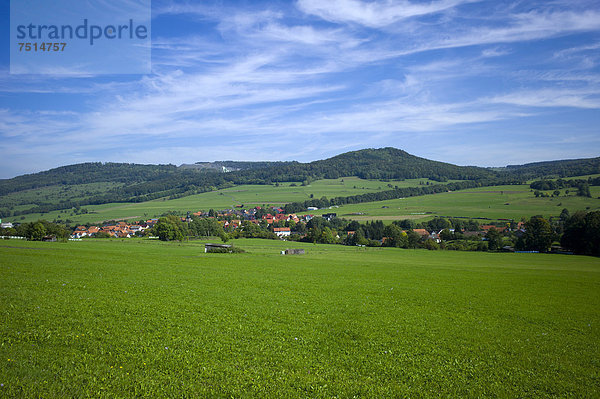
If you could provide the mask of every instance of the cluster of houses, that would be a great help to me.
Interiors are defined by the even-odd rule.
[[[508,233],[510,230],[509,226],[483,225],[481,225],[479,231],[461,231],[462,235],[467,237],[472,236],[482,236],[488,233],[489,230],[493,229],[497,230],[500,234]],[[414,229],[413,231],[421,236],[422,239],[430,239],[440,243],[441,241],[442,230],[436,231],[429,231],[425,229]],[[524,223],[519,221],[516,231],[519,232],[524,232]],[[455,233],[455,229],[448,229],[450,233]]]
[[[277,207],[273,207],[268,210],[256,205],[256,207],[247,209],[231,209],[220,211],[216,214],[217,216],[230,219],[231,218],[235,218],[239,219],[238,222],[244,220],[258,222],[264,220],[269,224],[280,221],[288,221],[292,220],[296,223],[302,221],[307,222],[315,216],[313,215],[305,215],[299,216],[295,214],[286,214],[283,208]],[[200,212],[193,213],[193,216],[202,217],[211,216],[210,212],[204,212],[200,211]]]
[[[291,227],[282,227],[283,223],[292,221],[296,223],[309,221],[315,216],[311,214],[301,215],[293,214],[286,214],[282,208],[275,207],[268,209],[263,209],[258,206],[250,209],[230,209],[217,212],[205,212],[201,211],[193,213],[188,212],[187,217],[180,218],[184,222],[191,222],[193,218],[216,218],[225,229],[232,230],[239,228],[243,221],[259,224],[276,225],[281,227],[273,227],[273,232],[282,239],[291,235]],[[157,223],[158,219],[150,219],[144,222],[136,222],[132,224],[123,221],[103,226],[78,226],[72,234],[71,238],[79,239],[85,237],[92,237],[101,232],[113,237],[124,238],[143,235],[146,230],[152,227]],[[481,225],[479,231],[466,231],[462,232],[465,236],[486,234],[493,227],[501,233],[509,232],[509,226],[501,227],[493,225]],[[430,239],[440,242],[441,231],[429,231],[425,229],[414,229],[413,231],[418,234],[424,239]],[[320,216],[328,220],[337,216],[335,213],[328,213]],[[519,223],[516,229],[523,229],[523,223]],[[347,235],[353,235],[354,231],[348,231]],[[454,229],[450,229],[450,233],[454,233]]]
[[[71,238],[77,239],[85,237],[93,237],[100,233],[105,233],[112,237],[123,238],[129,238],[137,235],[141,235],[144,231],[154,226],[158,219],[152,219],[142,223],[130,224],[126,222],[118,222],[114,224],[111,224],[100,227],[96,226],[84,227],[86,226],[77,226],[71,236]]]
[[[216,217],[224,228],[232,230],[240,227],[243,221],[247,221],[258,224],[264,222],[270,225],[277,222],[282,222],[293,221],[297,223],[302,221],[307,222],[312,219],[315,215],[307,215],[299,216],[295,214],[285,214],[283,208],[272,208],[269,213],[261,212],[262,207],[258,207],[250,209],[232,209],[220,211],[209,216],[209,212],[205,212],[201,211],[193,213],[188,213],[187,217],[180,218],[184,222],[191,222],[193,217],[201,218],[202,217]],[[73,239],[79,239],[85,237],[93,237],[100,232],[105,233],[112,237],[121,238],[128,238],[142,235],[148,229],[152,227],[157,223],[158,219],[150,219],[144,222],[136,222],[132,224],[122,221],[102,226],[77,226],[70,237]],[[291,235],[291,231],[289,227],[274,227],[274,233],[280,237],[286,237]],[[258,217],[259,211],[263,215]]]
[[[286,214],[282,208],[275,207],[271,208],[271,213],[267,213],[261,212],[263,216],[257,216],[262,208],[258,206],[251,209],[236,210],[232,209],[221,211],[216,215],[224,220],[220,221],[224,228],[229,229],[235,229],[241,226],[242,221],[248,221],[256,224],[265,223],[269,225],[279,222],[285,223],[291,221],[296,223],[303,222],[309,222],[315,215],[309,214],[300,216],[294,213],[290,214]],[[291,229],[288,227],[274,227],[273,232],[279,237],[286,237],[291,235]],[[192,215],[198,217],[210,217],[207,212],[197,212]],[[337,214],[328,214],[322,216],[328,218],[335,217]],[[189,221],[189,216],[181,219],[185,221]],[[236,217],[239,219],[234,219]]]

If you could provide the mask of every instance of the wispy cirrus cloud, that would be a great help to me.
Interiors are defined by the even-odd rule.
[[[362,147],[397,146],[423,156],[466,164],[503,164],[502,150],[489,151],[496,159],[476,158],[477,148],[503,148],[505,142],[511,143],[511,162],[546,159],[521,149],[543,136],[547,154],[588,154],[599,145],[592,131],[600,101],[600,73],[598,69],[597,34],[600,30],[600,9],[591,3],[573,5],[564,1],[543,2],[439,1],[426,2],[337,0],[330,2],[300,0],[294,3],[234,3],[206,2],[198,3],[156,0],[152,22],[159,25],[153,38],[153,75],[105,78],[14,77],[0,71],[0,152],[11,155],[0,161],[2,167],[17,160],[32,162],[40,169],[74,161],[99,160],[178,163],[220,159],[294,159],[307,161]],[[568,129],[582,139],[559,145],[564,129],[562,114],[577,122]],[[160,29],[162,23],[173,25],[172,30]]]
[[[490,103],[495,103],[508,104],[517,106],[536,107],[567,107],[589,109],[600,109],[600,88],[594,89],[543,89],[533,90],[535,89],[517,91],[509,94],[500,95],[489,99]]]
[[[334,0],[330,1],[308,0],[299,0],[297,4],[298,8],[305,13],[315,15],[325,20],[338,23],[355,23],[369,27],[376,28],[384,27],[397,22],[408,18],[437,13],[463,4],[475,2],[477,0],[446,0],[432,1],[427,4],[405,1],[382,1],[366,2],[358,0]]]
[[[471,29],[465,34],[442,41],[441,45],[453,47],[499,43],[506,43],[528,41],[587,31],[594,31],[600,29],[600,11],[566,12],[533,12],[511,15],[506,18],[508,27],[484,27]]]

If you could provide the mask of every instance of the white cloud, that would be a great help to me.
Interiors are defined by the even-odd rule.
[[[345,23],[355,23],[373,28],[379,28],[384,27],[404,19],[436,13],[455,7],[462,4],[473,2],[466,0],[445,0],[433,1],[426,4],[406,1],[385,1],[365,2],[358,0],[332,0],[328,1],[316,0],[299,0],[297,4],[298,8],[307,14],[315,15],[327,21]]]
[[[495,57],[499,57],[507,55],[511,53],[509,50],[500,48],[498,47],[495,47],[491,48],[487,48],[482,51],[481,55],[485,58]]]
[[[523,3],[499,4],[489,7],[483,2],[455,1],[408,2],[341,0],[326,2],[302,0],[295,4],[304,13],[273,3],[264,9],[252,4],[239,8],[187,3],[166,5],[153,13],[157,22],[161,15],[183,18],[199,29],[153,39],[153,74],[144,77],[68,79],[0,74],[0,91],[9,100],[0,101],[0,149],[12,159],[34,159],[40,153],[39,164],[55,166],[56,159],[189,163],[202,159],[298,159],[308,161],[344,150],[390,145],[414,149],[434,143],[441,153],[454,139],[467,146],[464,131],[479,131],[483,137],[497,123],[516,124],[549,115],[557,107],[567,108],[565,112],[588,112],[600,106],[599,78],[596,67],[598,43],[556,39],[574,33],[587,35],[600,30],[600,12],[596,9],[570,8],[566,5],[536,3],[532,11],[523,12]],[[535,65],[519,60],[521,42],[546,39]],[[20,95],[21,103],[33,97],[45,99],[28,107],[10,101]],[[68,100],[47,101],[56,92]],[[585,121],[572,129],[579,132],[588,129]],[[231,152],[232,148],[244,148],[242,156]]]
[[[600,12],[594,11],[586,11],[584,12],[561,12],[547,13],[533,12],[522,14],[513,15],[509,20],[510,25],[505,28],[485,28],[475,29],[468,35],[449,40],[447,44],[455,46],[473,44],[500,43],[525,41],[551,37],[567,34],[574,32],[592,31],[600,29]]]
[[[503,95],[496,96],[489,99],[489,103],[498,103],[518,106],[535,107],[567,107],[587,109],[600,109],[600,90],[562,89],[541,89],[537,90],[524,90]]]
[[[397,57],[437,50],[486,45],[524,42],[557,37],[582,32],[590,32],[600,30],[600,12],[594,11],[586,11],[581,13],[570,12],[538,13],[534,12],[523,14],[510,15],[503,18],[502,22],[507,27],[484,26],[478,27],[470,26],[458,28],[452,23],[444,30],[425,28],[411,34],[418,38],[416,43],[389,51],[388,57]],[[487,49],[487,55],[497,55]]]

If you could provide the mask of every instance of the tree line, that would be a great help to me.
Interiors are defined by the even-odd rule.
[[[277,235],[273,232],[274,227],[288,226],[294,233],[289,239],[307,242],[367,246],[384,246],[389,247],[484,251],[497,251],[509,247],[519,251],[549,252],[554,242],[560,244],[564,250],[571,251],[576,254],[600,256],[600,211],[585,212],[579,211],[571,215],[565,208],[558,219],[547,220],[541,216],[534,216],[524,221],[522,229],[515,221],[499,222],[498,228],[491,228],[484,234],[467,234],[480,232],[480,226],[477,220],[437,217],[425,222],[416,223],[412,220],[395,221],[387,225],[380,221],[362,223],[335,217],[329,220],[321,217],[315,217],[306,223],[290,221],[281,221],[268,225],[265,220],[257,224],[250,221],[244,221],[236,228],[226,228],[215,218],[195,218],[189,223],[183,222],[179,216],[167,215],[160,218],[153,228],[144,234],[153,235],[164,241],[172,241],[196,238],[218,237],[224,242],[236,238],[253,238],[278,239]],[[66,226],[42,220],[0,230],[0,235],[25,237],[30,240],[41,240],[48,236],[53,236],[61,240],[66,240],[71,232]],[[417,234],[416,229],[423,229],[436,233],[437,239],[432,239],[427,235]],[[98,237],[107,237],[99,234]]]
[[[37,220],[39,221],[20,224],[12,228],[0,229],[0,235],[5,236],[11,236],[24,237],[29,240],[40,241],[44,239],[44,237],[52,236],[60,240],[65,240],[71,235],[71,230],[65,226],[60,224],[49,222],[45,220]]]
[[[577,196],[591,197],[590,186],[600,186],[600,177],[596,177],[594,178],[590,177],[587,179],[570,179],[542,180],[535,181],[530,184],[530,188],[536,190],[535,195],[539,196],[541,191],[549,191],[554,190],[555,195],[561,193],[557,190],[568,188],[577,188]]]
[[[508,180],[500,180],[496,179],[492,180],[486,179],[487,180],[453,182],[446,184],[439,184],[414,187],[398,188],[377,192],[348,196],[340,196],[329,199],[324,196],[319,199],[309,199],[302,202],[295,202],[287,204],[283,207],[286,213],[293,213],[304,212],[310,207],[323,208],[327,208],[331,206],[381,201],[395,199],[440,193],[494,185],[508,184]]]
[[[560,178],[598,174],[600,174],[600,157],[594,158],[540,162],[521,165],[509,165],[500,172],[504,174],[509,174],[522,180],[528,180],[542,177],[544,176],[548,177],[550,176]]]

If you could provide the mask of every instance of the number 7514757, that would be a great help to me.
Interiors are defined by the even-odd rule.
[[[66,47],[67,43],[62,43],[44,42],[40,43],[34,42],[33,43],[27,42],[18,43],[19,47],[19,51],[24,51],[28,52],[33,51],[44,51],[48,52],[52,51],[56,52],[60,51],[64,51],[65,47]]]

